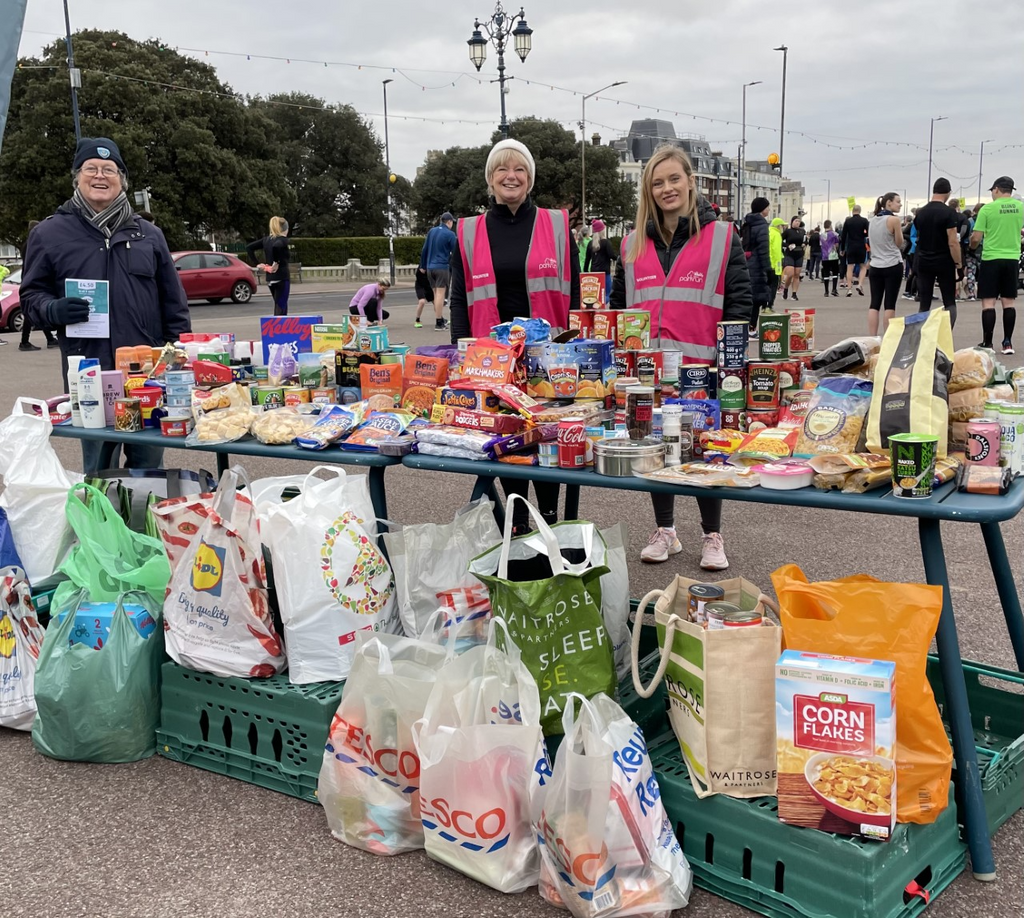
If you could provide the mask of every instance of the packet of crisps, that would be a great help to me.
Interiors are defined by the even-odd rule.
[[[415,417],[411,412],[400,410],[392,411],[373,411],[368,417],[341,445],[342,449],[356,451],[377,451],[381,441],[392,439],[403,433]]]

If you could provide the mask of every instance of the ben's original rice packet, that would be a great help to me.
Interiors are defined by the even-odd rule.
[[[778,815],[782,822],[870,839],[889,840],[896,824],[895,711],[895,666],[894,662],[785,650],[776,664],[776,695],[778,762]]]

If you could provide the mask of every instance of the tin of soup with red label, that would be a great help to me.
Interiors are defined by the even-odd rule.
[[[749,363],[748,370],[747,403],[747,409],[763,410],[778,409],[780,402],[780,380],[779,363],[774,361],[758,361]]]
[[[581,469],[585,467],[588,440],[586,432],[585,421],[581,418],[567,418],[559,421],[557,430],[558,464],[560,468],[575,469]]]
[[[642,385],[654,387],[659,386],[662,378],[663,364],[663,356],[661,350],[651,349],[636,350],[636,375]]]
[[[615,349],[613,353],[617,378],[635,377],[636,373],[636,354],[637,352],[625,349]]]

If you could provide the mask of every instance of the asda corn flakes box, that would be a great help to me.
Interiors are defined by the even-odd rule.
[[[778,815],[782,822],[840,834],[888,841],[896,823],[895,714],[895,664],[891,662],[788,650],[784,651],[776,664],[776,700],[778,756]]]

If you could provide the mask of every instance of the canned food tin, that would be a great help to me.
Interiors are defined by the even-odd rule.
[[[326,387],[322,388],[315,388],[310,391],[311,401],[323,404],[333,404],[337,402],[337,391],[336,387]]]
[[[256,387],[256,400],[255,404],[263,408],[263,410],[272,410],[283,406],[284,402],[284,389],[280,387],[266,386]]]
[[[726,617],[723,622],[724,629],[755,626],[760,626],[763,622],[763,617],[760,612],[752,611],[741,611],[736,614]]]
[[[1000,423],[1001,427],[1000,436],[1000,465],[1011,470],[1015,476],[1024,473],[1024,406],[1007,402],[1000,405]]]
[[[257,381],[267,381],[269,377],[269,368],[265,365],[257,365],[253,367],[253,378]]]
[[[538,447],[538,465],[542,467],[558,468],[558,446],[557,442],[550,441],[540,443]]]
[[[741,410],[746,407],[747,391],[747,371],[745,367],[737,368],[719,368],[718,373],[718,397],[722,410]]]
[[[748,424],[748,415],[745,409],[738,410],[734,409],[722,409],[721,414],[721,425],[722,429],[733,430],[743,433],[748,432],[747,428]]]
[[[746,418],[746,433],[755,433],[763,429],[777,427],[780,419],[780,409],[772,409],[770,410],[749,410],[745,412]]]
[[[750,362],[748,369],[747,394],[747,408],[764,410],[773,409],[778,409],[780,405],[780,390],[779,386],[780,376],[778,362]]]
[[[567,418],[558,422],[557,437],[558,467],[569,469],[577,469],[585,467],[588,442],[584,420],[580,418]]]
[[[718,382],[717,377],[717,369],[703,364],[684,364],[679,367],[679,374],[680,396],[684,398],[699,399],[714,399],[717,395]]]
[[[975,464],[987,466],[998,466],[1000,462],[1000,422],[993,420],[975,420],[968,422],[966,430],[967,438],[967,461]]]
[[[143,430],[142,406],[139,398],[116,398],[114,405],[114,429],[122,432],[137,432]]]
[[[654,349],[641,349],[635,351],[636,357],[636,375],[642,386],[659,387],[663,374],[663,351]]]
[[[594,463],[594,453],[593,448],[596,443],[604,439],[606,430],[601,426],[586,427],[586,435],[589,441],[589,447],[587,453],[587,460],[586,464],[591,467]]]
[[[787,359],[789,355],[790,335],[790,315],[786,313],[780,313],[762,312],[758,318],[758,330],[759,356],[762,361],[769,360]]]
[[[743,367],[746,361],[749,325],[746,321],[723,321],[717,323],[716,337],[717,363],[718,367],[734,369]]]
[[[160,426],[162,435],[169,437],[187,437],[193,426],[192,418],[168,417],[160,418]]]
[[[382,365],[391,364],[403,363],[404,355],[392,349],[391,350],[380,352],[380,361]]]
[[[725,628],[725,621],[734,616],[743,614],[736,604],[724,601],[705,602],[704,609],[707,630],[721,630]]]
[[[803,368],[801,362],[797,359],[792,357],[786,360],[782,360],[778,361],[779,374],[779,384],[780,392],[785,390],[799,387]]]
[[[310,390],[305,387],[298,386],[285,388],[283,394],[285,406],[295,406],[310,403]]]
[[[617,378],[621,379],[636,376],[636,352],[624,349],[615,349],[613,353]]]
[[[704,583],[694,583],[688,587],[688,616],[690,621],[703,625],[705,621],[705,603],[724,600],[724,590],[717,585]]]

